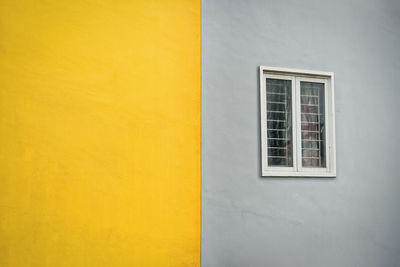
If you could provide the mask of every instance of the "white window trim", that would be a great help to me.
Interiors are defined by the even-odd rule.
[[[265,66],[260,66],[260,92],[261,124],[261,136],[262,176],[285,177],[336,177],[336,160],[335,127],[334,80],[334,72],[317,71],[297,69]],[[266,138],[267,134],[266,131],[267,127],[266,118],[266,92],[265,79],[270,78],[286,79],[292,81],[292,108],[293,114],[292,118],[293,122],[293,167],[268,167],[267,148]],[[301,153],[301,133],[300,135],[301,125],[300,105],[298,102],[300,99],[300,90],[294,90],[299,87],[301,81],[309,81],[325,83],[325,104],[326,110],[325,114],[326,128],[326,168],[302,168]]]

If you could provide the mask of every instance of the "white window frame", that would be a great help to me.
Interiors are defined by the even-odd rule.
[[[261,117],[261,136],[262,176],[287,177],[336,177],[336,161],[335,128],[334,83],[334,73],[330,72],[306,70],[276,67],[260,66],[260,99]],[[267,129],[267,110],[266,78],[292,80],[292,115],[293,161],[293,167],[284,167],[268,166]],[[302,158],[301,154],[302,150],[301,144],[301,117],[300,94],[300,81],[324,83],[325,97],[325,124],[326,128],[325,135],[326,167],[322,168],[302,167]]]

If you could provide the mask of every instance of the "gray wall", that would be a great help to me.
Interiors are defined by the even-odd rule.
[[[296,0],[258,1],[202,0],[202,267],[220,266],[319,266],[400,266],[400,117],[400,1],[338,1]],[[337,178],[264,178],[260,176],[260,142],[258,65],[330,71],[335,73],[337,164]]]

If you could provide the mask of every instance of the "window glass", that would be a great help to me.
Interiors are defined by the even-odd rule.
[[[301,114],[301,129],[302,151],[302,167],[317,167],[326,168],[326,157],[325,144],[326,140],[325,113],[325,106],[324,83],[308,82],[300,81]]]
[[[272,79],[266,78],[267,104],[267,143],[268,165],[270,166],[293,167],[292,130],[292,80]]]

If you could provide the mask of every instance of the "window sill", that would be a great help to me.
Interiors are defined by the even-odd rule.
[[[302,178],[300,177],[307,178],[313,178],[317,177],[326,178],[334,178],[336,177],[336,173],[332,172],[292,172],[272,171],[263,171],[262,174],[263,177],[297,177]]]

